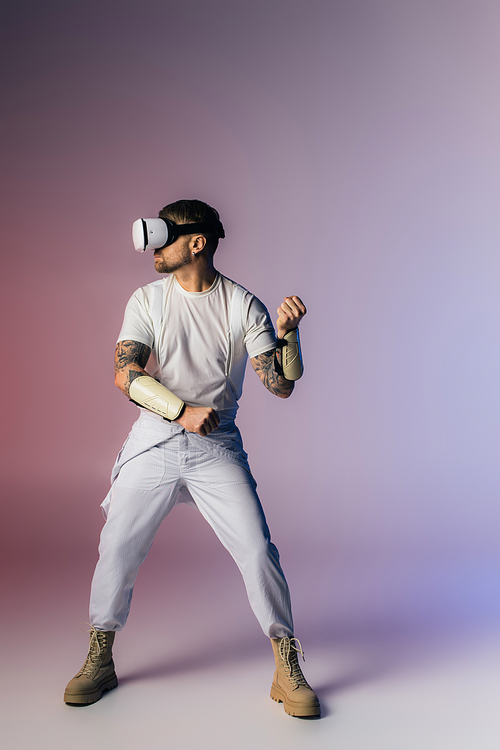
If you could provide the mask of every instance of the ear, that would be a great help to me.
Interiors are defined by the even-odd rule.
[[[190,241],[190,246],[193,254],[197,254],[203,250],[206,244],[206,238],[202,235],[194,235]]]

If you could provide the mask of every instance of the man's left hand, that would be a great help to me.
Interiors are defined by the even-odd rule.
[[[297,328],[300,321],[307,311],[305,306],[298,296],[293,295],[289,297],[285,297],[284,301],[277,310],[278,316],[276,327],[277,327],[277,334],[278,338],[283,338],[286,333]]]

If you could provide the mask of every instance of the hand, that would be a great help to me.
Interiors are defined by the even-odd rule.
[[[278,316],[277,324],[276,325],[278,338],[283,338],[286,333],[297,328],[300,321],[307,311],[303,303],[300,298],[294,295],[290,297],[285,297],[285,300],[277,310]]]
[[[181,417],[174,421],[182,426],[186,431],[198,434],[202,436],[206,436],[211,432],[216,429],[219,424],[220,420],[217,413],[212,408],[206,407],[192,407],[186,405]]]

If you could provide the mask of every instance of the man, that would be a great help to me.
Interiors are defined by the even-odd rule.
[[[141,413],[117,459],[112,476],[112,487],[102,506],[106,518],[99,549],[100,556],[93,579],[90,606],[90,649],[81,671],[68,683],[63,700],[70,704],[90,704],[118,685],[112,657],[112,642],[127,620],[136,576],[163,519],[178,502],[189,502],[198,508],[237,563],[244,580],[250,604],[265,634],[270,637],[277,665],[270,694],[292,716],[317,716],[320,712],[319,701],[300,670],[297,654],[304,655],[299,641],[294,638],[289,591],[260,504],[235,419],[247,355],[266,388],[283,399],[291,396],[296,378],[302,374],[296,329],[306,310],[298,296],[287,297],[278,309],[277,340],[266,308],[255,296],[217,272],[213,264],[214,253],[224,233],[217,211],[199,200],[183,200],[167,205],[159,214],[160,220],[139,220],[140,243],[143,250],[158,223],[168,238],[156,243],[154,254],[155,270],[168,277],[137,290],[129,301],[116,349],[115,383],[122,392],[141,407]],[[153,378],[144,370],[153,350],[159,366]],[[300,372],[290,375],[287,368],[298,368]]]

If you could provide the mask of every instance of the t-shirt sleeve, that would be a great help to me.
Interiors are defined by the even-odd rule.
[[[130,340],[140,342],[153,349],[154,343],[154,332],[153,323],[149,313],[146,296],[142,287],[136,291],[129,300],[126,307],[122,327],[117,342],[126,340]]]
[[[271,321],[268,310],[258,298],[252,296],[248,309],[246,324],[246,331],[244,337],[244,342],[249,358],[255,357],[267,351],[276,349],[276,338],[274,328]]]

